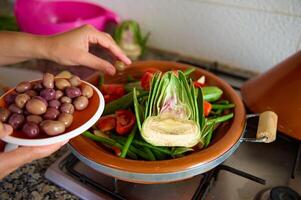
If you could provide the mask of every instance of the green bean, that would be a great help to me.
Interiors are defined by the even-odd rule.
[[[219,109],[220,110],[227,109],[235,107],[235,105],[233,104],[212,104],[212,109]]]
[[[151,150],[147,147],[143,146],[145,147],[142,147],[145,153],[148,154],[148,158],[149,157],[151,161],[155,161],[156,159],[154,155]]]
[[[151,150],[155,156],[157,160],[163,160],[167,158],[166,154],[163,153],[155,149],[151,149]]]
[[[141,146],[145,146],[152,149],[155,149],[163,153],[170,155],[172,155],[172,153],[169,149],[164,147],[160,147],[154,146],[141,140],[133,139],[132,144],[138,145]],[[116,140],[118,138],[122,140],[125,140],[125,138],[121,136],[112,135],[112,138]]]
[[[127,94],[118,99],[114,100],[106,105],[104,111],[103,115],[107,115],[110,114],[115,113],[115,111],[122,109],[126,109],[131,106],[131,105],[133,102],[133,96],[132,92],[131,92]]]
[[[146,160],[151,160],[151,158],[143,151],[137,148],[132,144],[133,145],[129,146],[129,150],[136,154],[142,158]],[[112,135],[110,136],[113,138],[121,144],[125,145],[124,144],[127,142],[124,139],[124,138]]]
[[[143,90],[141,86],[141,85],[140,81],[136,81],[138,82],[133,82],[125,84],[125,90],[128,92],[130,92],[134,89],[132,88],[137,88],[139,90]]]
[[[98,84],[98,88],[102,88],[101,87],[104,83],[104,77],[101,73],[99,76]]]
[[[125,144],[122,149],[122,151],[120,157],[125,158],[127,154],[129,148],[135,135],[137,128],[137,126],[134,126],[134,127],[130,133],[127,139]]]
[[[183,72],[186,77],[187,77],[193,72],[197,69],[194,68],[189,68],[187,69]]]
[[[232,118],[234,115],[233,113],[230,113],[219,117],[208,119],[207,124],[209,125],[214,123],[215,124],[219,123],[224,122]]]
[[[95,141],[100,142],[107,145],[112,146],[119,147],[117,148],[121,149],[124,147],[121,144],[112,139],[103,137],[97,136],[88,131],[86,131],[81,134],[86,137]],[[128,153],[129,157],[134,158],[132,159],[137,159],[137,155],[134,153],[130,151]]]
[[[127,82],[134,82],[135,80],[135,78],[133,76],[129,75],[127,77]]]

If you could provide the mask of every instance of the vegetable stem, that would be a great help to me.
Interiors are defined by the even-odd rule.
[[[195,71],[195,68],[189,68],[187,69],[183,72],[186,77],[188,77],[191,73]]]
[[[141,122],[140,118],[141,114],[140,110],[140,106],[138,102],[136,88],[133,88],[133,93],[134,107],[136,118],[137,123],[139,130],[140,132],[141,130]]]

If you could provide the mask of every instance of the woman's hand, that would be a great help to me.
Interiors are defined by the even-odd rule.
[[[95,44],[108,50],[121,61],[127,65],[132,64],[130,60],[122,51],[109,34],[96,30],[92,25],[85,25],[81,27],[61,34],[50,36],[40,36],[18,32],[0,31],[0,64],[11,64],[27,60],[36,58],[52,60],[61,64],[68,65],[81,65],[97,69],[112,75],[115,73],[115,69],[112,64],[90,53],[89,52],[89,44]]]
[[[52,60],[65,65],[81,65],[86,66],[103,71],[104,72],[112,75],[115,74],[115,67],[110,63],[90,53],[89,52],[89,44],[95,44],[108,50],[121,61],[128,65],[132,63],[130,60],[122,51],[117,45],[110,35],[106,33],[96,30],[93,26],[89,25],[85,25],[77,29],[61,34],[54,36],[48,38],[46,42],[48,59]]]
[[[63,142],[51,145],[42,146],[36,147],[20,147],[12,151],[6,152],[1,152],[0,155],[0,179],[1,179],[21,166],[34,160],[45,157],[51,154],[56,151],[61,147],[69,141],[65,141]],[[7,124],[2,124],[4,123],[0,122],[0,138],[2,138],[12,133],[13,130],[11,126]]]

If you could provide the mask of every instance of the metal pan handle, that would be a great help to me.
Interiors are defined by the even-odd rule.
[[[270,143],[276,140],[277,125],[278,117],[276,113],[271,111],[266,111],[260,114],[253,114],[247,115],[247,119],[250,118],[257,117],[259,116],[258,128],[257,129],[256,138],[242,138],[243,141],[248,142],[255,142]]]

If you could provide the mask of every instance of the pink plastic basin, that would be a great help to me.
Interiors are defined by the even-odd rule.
[[[85,24],[91,24],[96,28],[102,31],[104,30],[107,22],[119,23],[119,18],[116,14],[109,10],[93,3],[76,1],[62,1],[40,0],[16,0],[14,8],[14,12],[16,17],[17,22],[21,30],[22,31],[35,34],[45,35],[49,35],[67,31],[74,28],[81,26]]]

